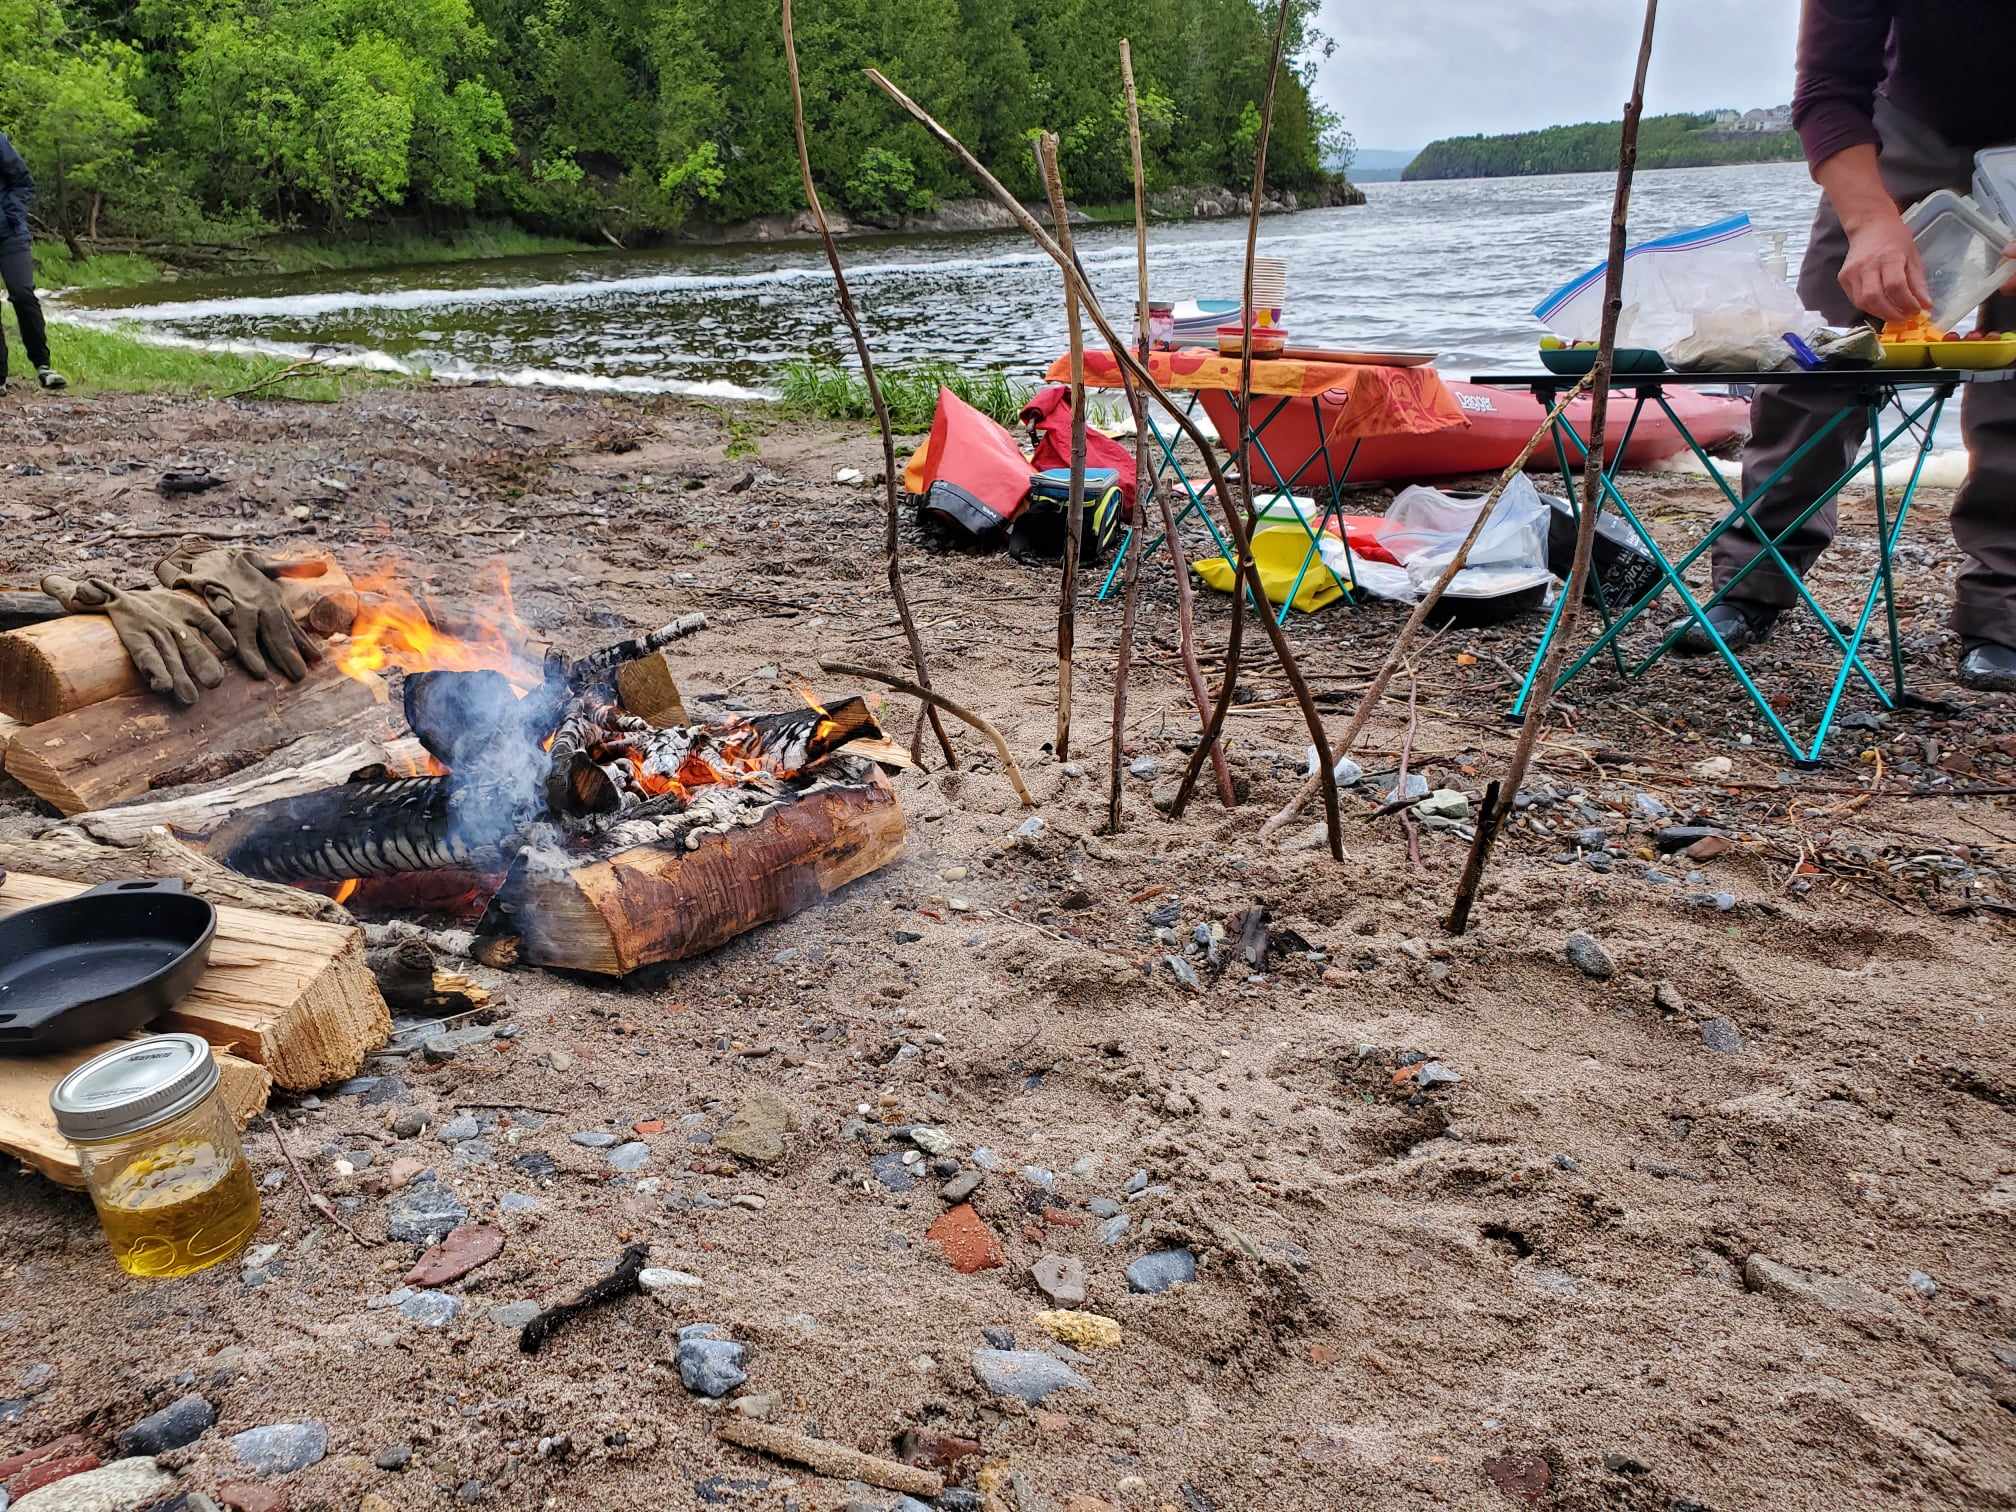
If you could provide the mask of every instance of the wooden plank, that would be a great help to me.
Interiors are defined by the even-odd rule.
[[[110,1046],[107,1042],[43,1057],[0,1057],[0,1148],[60,1184],[75,1188],[85,1184],[73,1149],[57,1128],[48,1098],[65,1074]],[[272,1081],[265,1068],[224,1051],[212,1051],[220,1070],[219,1092],[241,1131],[266,1105]]]
[[[0,711],[31,726],[108,699],[147,692],[110,622],[104,615],[80,614],[0,633]],[[281,593],[299,621],[322,636],[349,631],[358,609],[358,595],[344,570],[332,563],[321,577],[281,579]]]
[[[27,726],[7,715],[0,714],[0,763],[4,763],[4,758],[13,741]]]
[[[661,650],[649,656],[619,664],[615,677],[620,703],[625,711],[659,728],[684,726],[690,722],[675,679],[668,652]]]
[[[218,926],[207,970],[186,998],[152,1027],[194,1033],[264,1067],[281,1087],[305,1091],[358,1073],[366,1055],[390,1037],[390,1015],[365,962],[363,933],[358,927],[228,906],[218,908]],[[12,873],[0,885],[0,917],[86,890],[84,884]]]
[[[381,680],[349,678],[331,661],[323,661],[298,685],[281,678],[259,681],[235,672],[218,688],[205,691],[194,706],[180,706],[166,696],[144,693],[108,699],[35,725],[17,735],[4,758],[7,772],[67,817],[144,794],[155,786],[172,786],[242,766],[310,733],[342,728],[386,701]]]
[[[380,763],[398,775],[420,775],[430,770],[428,754],[418,740],[409,736],[396,739],[354,741],[325,756],[293,766],[241,776],[199,791],[137,800],[75,816],[72,825],[103,841],[116,845],[132,843],[152,829],[165,828],[181,835],[204,838],[237,812],[268,802],[343,784],[354,772]]]

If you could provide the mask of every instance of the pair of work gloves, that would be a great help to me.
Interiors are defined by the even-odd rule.
[[[264,680],[273,668],[297,682],[322,655],[320,644],[295,621],[280,593],[282,576],[320,576],[325,563],[281,563],[249,548],[216,546],[193,539],[178,546],[155,567],[161,588],[120,589],[102,577],[44,576],[40,586],[69,612],[105,614],[147,687],[189,706],[196,702],[201,688],[217,688],[226,677],[221,658],[234,656],[252,677]]]

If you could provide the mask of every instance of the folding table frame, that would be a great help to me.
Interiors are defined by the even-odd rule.
[[[1859,676],[1886,710],[1908,701],[1892,579],[1892,558],[1916,495],[1943,406],[1961,383],[2009,377],[2005,374],[1937,370],[1631,375],[1612,391],[1613,410],[1622,388],[1635,396],[1616,456],[1621,459],[1648,404],[1664,414],[1728,500],[1730,508],[1678,561],[1668,558],[1617,484],[1615,460],[1599,474],[1601,496],[1594,507],[1611,507],[1626,520],[1658,565],[1661,579],[1614,619],[1605,611],[1605,629],[1559,677],[1557,691],[1607,650],[1626,679],[1637,680],[1667,653],[1691,624],[1702,630],[1785,750],[1801,767],[1816,765],[1851,675]],[[1802,746],[1705,614],[1766,561],[1780,569],[1842,656],[1811,744]],[[1733,384],[1814,388],[1841,396],[1831,418],[1746,498],[1731,488],[1666,396],[1666,389]],[[1873,476],[1878,558],[1851,635],[1845,636],[1782,555],[1781,544],[1867,470]],[[1858,411],[1868,420],[1869,437],[1843,473],[1775,534],[1767,534],[1751,513],[1793,467]],[[1763,549],[1703,601],[1684,582],[1684,573],[1727,533],[1740,527],[1748,530]],[[1687,612],[1642,659],[1627,667],[1617,638],[1670,589]],[[1575,474],[1590,450],[1564,412],[1553,424],[1553,441],[1571,507],[1582,508]],[[1527,388],[1548,411],[1575,379],[1550,374],[1484,375],[1471,380],[1482,385]],[[1895,442],[1914,432],[1918,443],[1908,482],[1891,513],[1883,453]],[[1885,688],[1861,653],[1880,596],[1887,619],[1891,687]],[[1564,593],[1557,600],[1510,713],[1522,717],[1566,603]],[[1886,432],[1883,413],[1893,405],[1903,418]]]

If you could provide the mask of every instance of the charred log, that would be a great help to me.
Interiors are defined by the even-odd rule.
[[[502,869],[512,840],[538,816],[518,794],[491,786],[459,784],[449,777],[422,777],[389,782],[353,784],[266,804],[244,811],[214,834],[210,852],[242,874],[278,882],[330,881],[440,868],[482,871]]]

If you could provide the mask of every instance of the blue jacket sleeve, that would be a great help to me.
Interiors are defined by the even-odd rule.
[[[28,208],[35,198],[35,182],[25,160],[4,133],[0,133],[0,222],[6,236],[25,238],[29,235]]]

